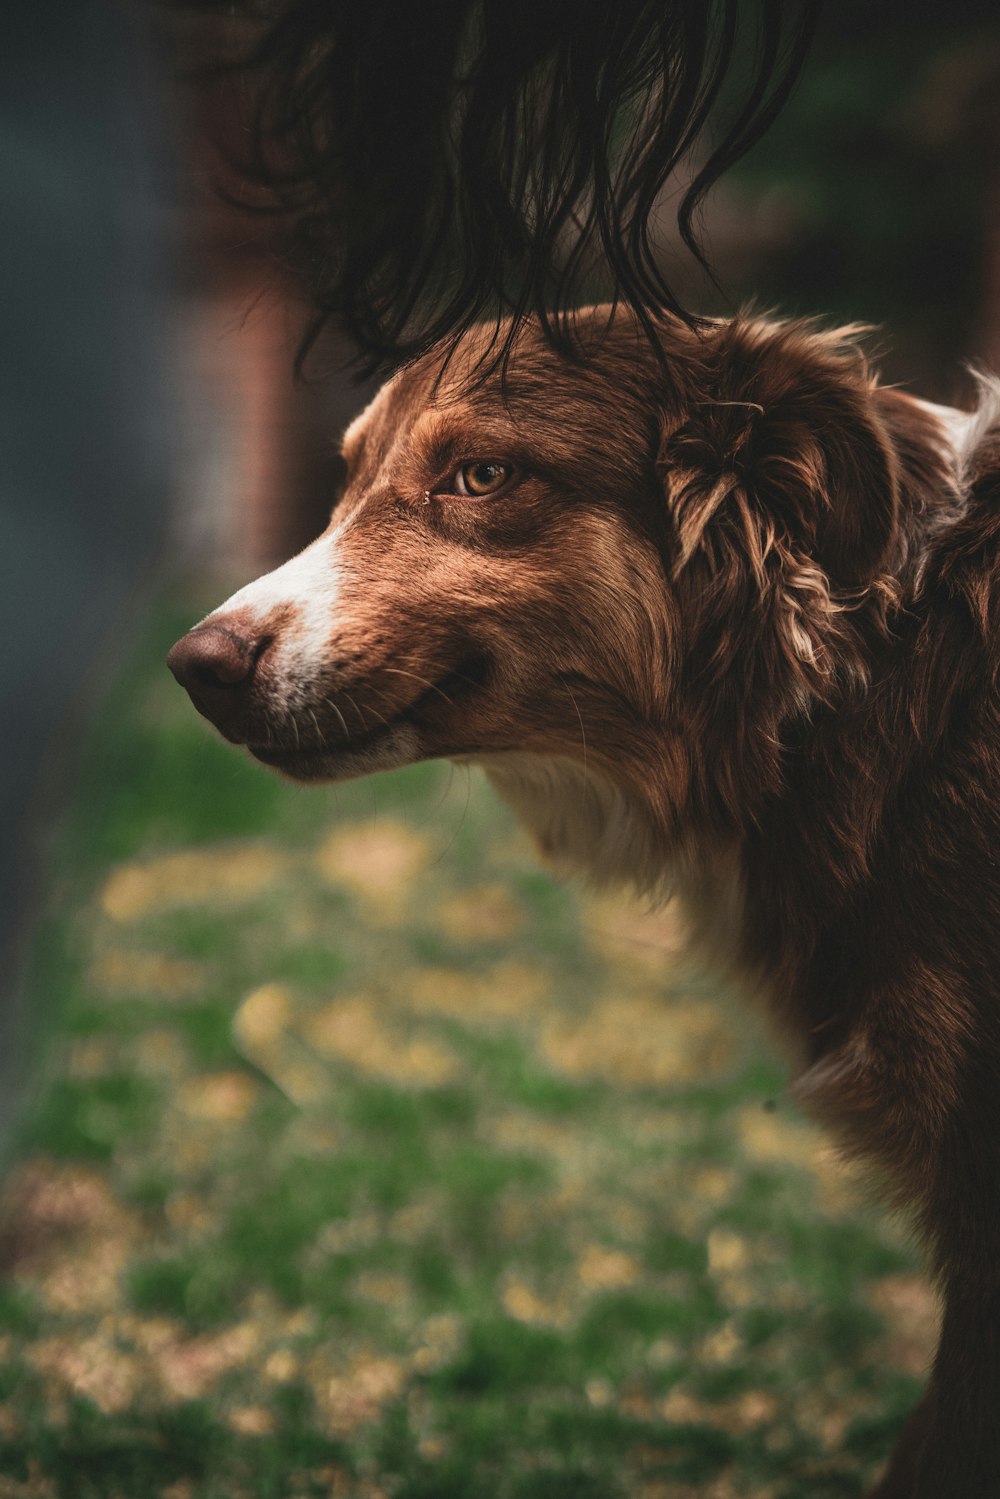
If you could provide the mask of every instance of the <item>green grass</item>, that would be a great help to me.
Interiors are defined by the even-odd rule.
[[[167,606],[101,711],[53,863],[53,906],[41,928],[30,980],[34,1011],[49,1018],[44,1061],[9,1173],[0,1311],[0,1495],[124,1499],[334,1495],[362,1499],[684,1499],[685,1495],[858,1496],[915,1394],[930,1302],[898,1232],[872,1215],[784,1097],[781,1066],[708,975],[690,970],[655,919],[635,938],[635,915],[552,882],[485,785],[438,764],[326,791],[301,791],[271,778],[212,737],[161,667],[166,646],[198,610]]]

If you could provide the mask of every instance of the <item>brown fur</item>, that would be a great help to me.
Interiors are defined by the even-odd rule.
[[[349,482],[326,535],[296,561],[237,595],[175,647],[171,662],[199,707],[234,740],[297,779],[333,779],[432,755],[479,761],[554,858],[589,875],[686,897],[712,954],[765,994],[796,1061],[796,1095],[849,1149],[879,1166],[896,1200],[917,1213],[946,1302],[941,1345],[927,1395],[877,1492],[881,1499],[980,1499],[1000,1493],[1000,782],[996,681],[1000,655],[1000,402],[987,393],[979,418],[950,417],[877,383],[852,333],[745,318],[698,331],[664,321],[665,377],[633,321],[592,312],[588,348],[576,362],[555,354],[529,325],[518,335],[506,381],[477,375],[474,335],[446,362],[432,354],[394,378],[348,435]],[[502,493],[474,500],[457,492],[455,472],[472,461],[507,463],[513,472]]]

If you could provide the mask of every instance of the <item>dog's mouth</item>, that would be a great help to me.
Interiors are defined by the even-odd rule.
[[[357,775],[379,766],[371,764],[395,742],[415,751],[399,760],[447,753],[449,748],[437,744],[417,749],[418,738],[453,725],[456,710],[462,710],[487,686],[491,673],[490,661],[484,653],[475,653],[436,679],[432,677],[403,707],[391,713],[380,713],[378,722],[356,733],[350,732],[347,699],[332,725],[328,715],[323,725],[311,710],[293,717],[291,736],[286,725],[282,732],[261,742],[246,742],[245,747],[256,760],[296,779],[322,779],[336,777],[339,768],[351,775],[351,762],[357,763]],[[455,743],[454,753],[464,748]]]

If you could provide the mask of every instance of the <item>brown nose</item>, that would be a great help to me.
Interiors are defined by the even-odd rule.
[[[171,649],[167,657],[167,665],[177,680],[188,692],[196,708],[228,737],[235,740],[240,739],[240,727],[247,714],[256,666],[267,642],[227,626],[210,624],[197,627],[179,640]]]

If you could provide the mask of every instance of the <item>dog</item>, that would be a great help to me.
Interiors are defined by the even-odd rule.
[[[530,320],[516,330],[506,368],[494,367],[489,330],[475,331],[397,372],[345,434],[346,484],[327,531],[301,554],[236,594],[174,646],[168,663],[201,712],[230,740],[296,782],[337,781],[435,756],[479,764],[557,866],[658,896],[674,891],[688,907],[696,942],[766,1003],[794,1063],[794,1094],[849,1152],[867,1160],[920,1227],[943,1297],[943,1327],[928,1389],[871,1499],[983,1499],[1000,1493],[1000,385],[983,378],[974,412],[938,407],[880,383],[864,355],[859,331],[748,316],[694,326],[663,316],[652,337],[626,309],[596,308],[577,315],[575,353],[558,352]]]

